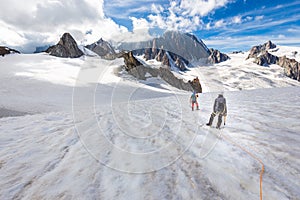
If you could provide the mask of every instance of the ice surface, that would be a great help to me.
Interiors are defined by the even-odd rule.
[[[199,95],[200,110],[192,112],[189,103],[189,93],[177,90],[157,78],[145,82],[117,76],[114,69],[122,64],[122,60],[110,61],[102,60],[98,57],[85,57],[78,59],[63,59],[41,54],[33,55],[10,55],[0,59],[0,108],[29,113],[30,115],[0,118],[0,199],[166,199],[259,199],[259,182],[260,164],[246,153],[222,137],[225,135],[251,152],[264,162],[265,168],[263,179],[263,199],[300,199],[300,174],[300,147],[299,124],[300,90],[299,83],[280,75],[282,70],[275,65],[268,68],[256,66],[249,61],[244,61],[245,54],[230,55],[232,59],[222,64],[191,69],[186,76],[198,75],[204,86],[206,93]],[[218,94],[218,88],[222,88],[228,104],[228,114],[226,126],[219,130],[204,126],[211,113],[214,99]]]

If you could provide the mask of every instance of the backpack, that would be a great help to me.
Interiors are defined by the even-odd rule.
[[[223,112],[225,110],[225,106],[226,102],[225,98],[221,97],[216,99],[215,111],[219,112]]]

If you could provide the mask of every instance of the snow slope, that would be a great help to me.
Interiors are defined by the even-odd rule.
[[[260,164],[241,149],[226,139],[230,138],[250,151],[264,163],[265,171],[263,178],[263,199],[299,199],[300,173],[299,122],[300,87],[295,86],[299,83],[279,76],[272,85],[269,81],[259,82],[264,75],[271,80],[277,72],[272,73],[272,67],[266,68],[270,74],[263,74],[263,69],[248,67],[247,73],[261,73],[259,79],[245,80],[230,75],[226,80],[226,73],[240,74],[239,67],[246,71],[246,66],[234,66],[242,60],[240,55],[221,66],[194,68],[189,72],[198,70],[207,75],[199,80],[204,80],[206,92],[217,90],[219,85],[224,89],[228,104],[228,116],[226,126],[220,130],[204,126],[211,112],[214,99],[218,93],[209,93],[199,94],[200,111],[192,112],[188,102],[190,94],[175,89],[156,79],[151,84],[131,79],[122,79],[112,73],[123,61],[105,61],[95,57],[85,57],[78,59],[60,59],[42,54],[35,55],[11,55],[0,59],[1,107],[17,111],[28,112],[32,115],[0,118],[0,199],[259,199],[259,182]],[[225,80],[221,85],[213,74],[215,68],[222,71],[218,75]],[[243,91],[236,91],[234,79],[243,87]],[[260,87],[271,89],[256,89]]]
[[[203,79],[207,89],[209,87],[209,91],[232,90],[230,91],[243,90],[255,89],[264,88],[285,87],[294,86],[300,86],[300,83],[285,76],[283,68],[277,65],[271,65],[268,67],[261,66],[254,64],[252,59],[245,60],[249,52],[244,53],[234,54],[229,54],[231,59],[221,63],[215,65],[211,67],[207,67],[197,68],[197,72],[201,73],[200,77],[200,81]]]
[[[300,47],[294,47],[284,46],[276,45],[278,46],[274,49],[269,50],[270,53],[279,57],[285,56],[291,59],[295,59],[296,61],[300,62]]]
[[[206,65],[199,63],[192,63],[193,68],[190,66],[186,72],[182,72],[173,67],[173,72],[176,77],[185,79],[186,81],[191,80],[198,76],[203,88],[203,92],[233,91],[246,90],[264,88],[284,87],[295,86],[300,86],[300,83],[285,76],[283,68],[277,65],[270,65],[269,67],[261,66],[253,63],[253,59],[245,60],[250,52],[242,52],[244,53],[232,54],[228,54],[231,59],[221,63],[212,65]],[[299,61],[300,57],[300,47],[291,47],[279,46],[269,52],[277,56],[281,56],[285,55],[290,58],[293,58]],[[148,66],[158,68],[161,64],[155,60],[143,61],[143,56],[138,56],[137,58]]]

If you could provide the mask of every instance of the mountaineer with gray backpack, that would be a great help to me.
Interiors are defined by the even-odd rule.
[[[213,112],[210,117],[209,122],[205,125],[210,126],[211,126],[213,122],[215,116],[218,115],[218,120],[216,128],[219,130],[222,122],[222,118],[224,115],[224,126],[225,124],[226,117],[227,115],[227,111],[226,100],[223,96],[223,94],[219,94],[219,95],[215,100],[213,110]]]

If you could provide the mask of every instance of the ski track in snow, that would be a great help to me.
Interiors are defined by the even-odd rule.
[[[100,59],[94,57],[75,60],[63,59],[63,63],[72,73],[68,74],[70,79],[64,79],[65,74],[51,82],[51,77],[62,69],[57,68],[61,60],[43,55],[32,55],[35,61],[25,66],[15,55],[4,58],[11,69],[6,65],[0,68],[0,78],[7,81],[7,86],[2,82],[0,91],[2,95],[1,107],[22,112],[26,116],[20,116],[0,118],[0,199],[150,199],[259,199],[259,182],[260,164],[239,148],[226,141],[221,135],[226,135],[261,159],[266,167],[263,177],[263,199],[300,199],[300,174],[300,146],[299,125],[300,87],[282,87],[299,84],[282,76],[275,65],[267,69],[252,65],[257,70],[242,68],[229,61],[222,66],[218,64],[211,68],[201,68],[207,90],[222,87],[226,90],[238,90],[238,84],[243,89],[255,89],[247,91],[225,91],[228,105],[228,116],[226,126],[220,130],[204,126],[212,111],[213,101],[217,93],[199,94],[200,110],[192,112],[188,102],[189,94],[169,87],[153,88],[134,81],[122,81],[117,85],[110,83],[108,75],[96,89],[96,104],[91,110],[90,99],[84,96],[79,102],[86,102],[79,106],[75,104],[76,110],[80,115],[74,121],[70,103],[72,93],[69,81],[64,82],[59,80],[74,80],[77,69],[83,62],[93,74]],[[41,63],[50,63],[55,61],[54,67],[49,66],[47,80],[41,80],[41,71],[31,70],[39,67]],[[220,70],[219,75],[223,80],[206,81],[216,69]],[[15,74],[24,70],[32,72],[29,79],[29,74]],[[112,94],[118,94],[115,99],[107,99]],[[77,92],[88,89],[82,85]],[[247,82],[247,78],[260,77]],[[242,55],[237,55],[237,60],[242,59]],[[147,154],[157,150],[158,154]],[[30,60],[30,56],[21,55]],[[108,61],[101,61],[104,66]],[[270,82],[275,75],[274,83]],[[256,89],[261,87],[271,89]],[[129,91],[131,96],[125,96]],[[136,157],[139,152],[142,157]]]

